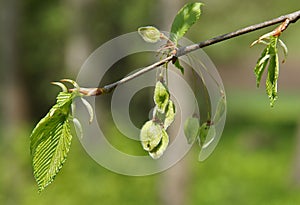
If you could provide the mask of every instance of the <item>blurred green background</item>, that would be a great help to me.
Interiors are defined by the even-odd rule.
[[[217,44],[204,49],[212,59],[219,71],[226,89],[228,104],[227,121],[223,135],[214,153],[204,162],[197,162],[198,148],[194,147],[185,158],[172,168],[160,174],[144,177],[132,177],[115,174],[100,166],[88,156],[75,136],[66,164],[53,182],[43,193],[39,194],[33,177],[29,152],[29,135],[35,124],[43,117],[54,102],[58,89],[48,83],[63,78],[75,78],[83,62],[92,51],[108,40],[125,33],[136,31],[139,26],[154,25],[163,30],[168,30],[178,9],[188,1],[168,0],[128,0],[124,1],[108,0],[41,0],[2,0],[0,4],[1,23],[0,38],[1,53],[0,58],[0,97],[0,204],[9,205],[22,204],[71,204],[142,204],[146,205],[163,204],[205,204],[209,205],[216,204],[269,204],[300,204],[300,115],[299,71],[300,23],[292,25],[281,35],[289,49],[288,59],[281,67],[279,83],[279,99],[274,108],[270,108],[264,88],[256,89],[253,69],[262,47],[249,48],[250,43],[273,28],[265,29]],[[299,9],[299,0],[284,1],[280,0],[267,1],[255,0],[249,1],[227,0],[202,0],[205,4],[200,22],[192,28],[187,37],[196,42],[203,40],[288,13]],[[138,62],[133,60],[123,67],[128,68]],[[143,62],[140,58],[138,64]]]

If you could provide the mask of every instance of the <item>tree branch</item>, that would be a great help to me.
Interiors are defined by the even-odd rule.
[[[257,24],[249,26],[239,30],[222,35],[213,38],[199,43],[184,47],[180,48],[176,54],[176,58],[187,54],[200,48],[201,48],[212,45],[216,43],[242,35],[248,33],[267,27],[286,21],[286,19],[288,19],[290,24],[291,23],[295,23],[300,17],[300,10],[286,15],[284,15],[274,19]]]
[[[236,31],[221,35],[202,42],[184,47],[178,49],[175,55],[168,56],[162,60],[143,68],[135,73],[131,75],[125,77],[118,81],[100,88],[79,88],[79,92],[87,96],[95,96],[111,92],[119,85],[129,81],[145,73],[154,69],[155,68],[171,61],[175,58],[185,55],[191,52],[204,47],[212,45],[216,43],[230,39],[238,36],[258,30],[264,28],[280,23],[284,23],[273,31],[276,31],[275,35],[280,35],[280,33],[286,29],[290,23],[295,23],[300,17],[300,10],[297,11],[286,15],[284,15],[274,19],[257,24],[253,25],[240,29]],[[70,91],[74,91],[74,89],[70,89]]]

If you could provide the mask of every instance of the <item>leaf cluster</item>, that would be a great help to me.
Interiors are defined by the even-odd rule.
[[[200,122],[200,118],[196,115],[194,114],[193,116],[189,117],[185,120],[184,127],[184,133],[187,140],[188,144],[192,144],[196,141],[197,141],[200,148],[201,149],[208,146],[216,136],[216,131],[215,124],[216,126],[224,114],[226,107],[226,102],[225,97],[226,96],[222,95],[219,100],[214,116],[210,119],[207,120],[201,124]]]
[[[144,124],[141,130],[140,137],[144,150],[148,151],[150,156],[155,159],[159,158],[163,153],[167,147],[169,140],[166,130],[174,120],[175,116],[175,106],[170,97],[168,89],[165,83],[161,79],[157,81],[155,88],[154,97],[155,107],[153,113],[153,119],[152,119]],[[195,22],[200,18],[201,12],[201,6],[204,4],[197,2],[185,4],[179,11],[175,17],[171,27],[170,37],[166,36],[156,28],[152,26],[139,27],[138,32],[145,42],[155,43],[161,40],[167,40],[166,44],[160,51],[168,56],[176,54],[178,42],[186,33]],[[174,57],[172,62],[184,75],[184,68],[181,66],[178,58]]]
[[[153,159],[157,159],[162,156],[168,145],[169,141],[169,137],[166,131],[169,126],[171,125],[175,118],[176,109],[174,104],[172,100],[170,100],[170,95],[167,87],[162,81],[157,81],[154,92],[154,98],[155,106],[153,110],[153,115],[152,119],[146,122],[143,126],[140,133],[140,137],[141,143],[143,147],[149,154]]]
[[[256,77],[257,87],[259,87],[261,82],[262,76],[266,68],[267,68],[266,88],[266,91],[270,101],[270,106],[272,107],[278,97],[277,92],[277,84],[279,76],[279,64],[278,49],[278,45],[282,47],[284,52],[285,58],[287,54],[287,48],[283,42],[279,39],[279,36],[272,36],[272,35],[265,38],[260,37],[257,41],[253,42],[252,45],[259,43],[266,45],[266,46],[257,62],[256,67],[255,65],[254,72]]]
[[[138,32],[145,42],[154,43],[164,39],[167,40],[165,47],[160,50],[168,55],[175,54],[178,46],[178,42],[186,33],[197,20],[199,20],[201,13],[201,7],[203,4],[199,2],[194,2],[192,3],[188,3],[183,6],[178,12],[174,19],[171,28],[170,35],[171,36],[167,37],[156,28],[152,26],[140,27],[138,30]],[[180,64],[179,60],[174,57],[173,64],[180,70],[183,75],[184,73],[184,68]]]
[[[58,93],[56,103],[49,111],[44,118],[42,118],[33,130],[30,137],[30,147],[32,159],[33,173],[39,188],[39,192],[43,190],[53,181],[65,162],[70,149],[72,137],[70,123],[72,120],[82,133],[82,128],[79,121],[71,115],[72,109],[72,103],[75,98],[82,97],[78,92],[68,92],[68,89],[60,82],[54,82],[53,84],[60,86],[63,91]],[[93,120],[93,111],[91,105],[85,100],[81,98],[84,105],[86,106],[89,113],[91,115],[90,120]],[[74,81],[66,79],[62,82],[69,82],[75,85],[75,87],[79,87]]]

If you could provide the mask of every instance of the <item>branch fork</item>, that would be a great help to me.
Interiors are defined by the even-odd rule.
[[[264,35],[259,38],[256,43],[267,37],[274,36],[279,36],[285,30],[286,30],[290,23],[295,23],[300,17],[300,10],[295,12],[285,15],[279,17],[265,22],[249,26],[239,30],[225,34],[194,44],[176,49],[171,54],[171,55],[159,61],[140,70],[133,74],[123,78],[120,80],[102,87],[98,88],[83,88],[75,89],[85,96],[96,96],[111,92],[119,85],[129,81],[143,74],[171,61],[175,61],[179,57],[201,48],[215,44],[219,42],[239,36],[248,33],[267,27],[280,23],[281,23],[276,29],[271,32]],[[70,92],[74,92],[75,88],[69,90]]]

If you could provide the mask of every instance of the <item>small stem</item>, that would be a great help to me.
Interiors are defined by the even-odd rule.
[[[147,72],[152,70],[157,67],[167,63],[173,59],[187,54],[198,49],[212,45],[216,43],[230,39],[238,36],[258,30],[267,27],[283,22],[286,22],[285,28],[283,30],[287,28],[290,23],[295,23],[300,17],[300,10],[286,15],[284,15],[274,19],[257,24],[249,26],[239,30],[225,34],[194,44],[188,46],[182,47],[177,50],[176,54],[167,57],[153,64],[143,68],[135,73],[125,77],[120,80],[113,83],[105,86],[101,88],[79,88],[79,92],[87,96],[95,96],[111,92],[119,85],[129,81]],[[70,89],[71,92],[74,89]]]

